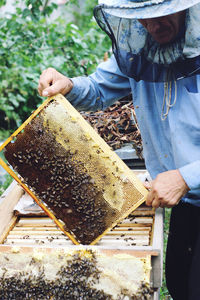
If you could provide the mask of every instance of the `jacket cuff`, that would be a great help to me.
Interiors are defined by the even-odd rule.
[[[196,161],[191,163],[184,166],[180,168],[179,169],[180,172],[183,178],[188,186],[191,190],[194,189],[199,189],[200,187],[200,160],[198,160]]]
[[[73,100],[75,100],[80,94],[80,92],[81,88],[80,88],[78,83],[79,83],[80,80],[79,77],[74,77],[76,78],[70,78],[70,79],[73,83],[73,87],[71,91],[64,96],[68,99],[66,100],[70,100],[68,101],[73,102]]]

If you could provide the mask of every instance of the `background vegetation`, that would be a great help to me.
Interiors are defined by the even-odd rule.
[[[95,21],[92,17],[93,8],[98,1],[86,0],[84,10],[78,14],[79,9],[72,10],[73,6],[77,4],[75,0],[68,2],[67,9],[72,11],[74,21],[67,23],[66,18],[62,17],[52,20],[52,15],[57,8],[57,6],[54,2],[46,0],[25,0],[23,1],[16,1],[16,12],[6,16],[0,16],[0,78],[0,93],[1,97],[0,106],[0,127],[1,131],[8,130],[13,130],[21,124],[42,101],[41,97],[37,94],[37,87],[39,76],[44,69],[50,66],[70,77],[82,75],[87,75],[92,72],[99,61],[103,59],[104,53],[110,49],[110,42],[103,32],[99,29]],[[1,6],[5,1],[0,0]]]
[[[42,70],[50,66],[55,68],[67,76],[71,77],[83,75],[87,75],[94,71],[97,64],[102,61],[105,53],[110,50],[111,45],[109,39],[105,35],[98,27],[92,16],[93,8],[97,3],[97,0],[86,0],[84,10],[79,13],[78,0],[71,0],[66,4],[66,8],[73,16],[73,22],[67,22],[64,14],[55,19],[52,18],[53,14],[57,9],[57,5],[53,1],[43,0],[15,0],[16,10],[13,14],[0,15],[0,117],[0,142],[8,137],[31,113],[44,100],[37,93],[38,80]],[[6,175],[3,182],[0,181],[0,194],[5,190],[12,180],[9,175]],[[163,300],[170,299],[164,281],[160,299]],[[165,226],[165,244],[168,230],[169,210],[167,210]],[[0,0],[0,7],[6,3],[6,0]]]

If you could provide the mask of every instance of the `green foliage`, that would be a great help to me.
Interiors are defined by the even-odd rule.
[[[84,12],[80,14],[75,13],[74,22],[67,23],[65,17],[59,17],[52,22],[51,14],[56,11],[57,6],[54,2],[46,0],[25,0],[23,1],[16,1],[16,12],[6,16],[4,15],[0,16],[0,42],[1,46],[0,51],[0,93],[1,97],[0,106],[0,128],[3,129],[13,130],[20,125],[43,100],[37,93],[37,87],[40,74],[47,67],[53,67],[67,76],[71,77],[83,75],[87,75],[93,72],[98,62],[102,60],[104,53],[110,49],[110,43],[108,39],[102,31],[98,27],[92,16],[93,12],[92,8],[97,3],[91,0],[86,1]],[[67,10],[71,11],[73,5],[77,4],[77,0],[72,0],[66,7]],[[0,6],[6,2],[0,1]]]
[[[13,132],[4,129],[2,130],[0,130],[0,141],[3,141],[7,139],[12,133]]]
[[[84,28],[86,30],[90,30],[91,24],[91,22],[95,22],[95,21],[91,13],[92,12],[93,12],[94,7],[98,4],[98,0],[92,0],[94,1],[89,0],[85,0],[84,3],[84,10],[83,14],[78,13],[78,9],[73,12],[73,14],[75,18],[77,26],[81,27],[79,28]],[[99,31],[101,30],[100,28]]]
[[[6,4],[6,0],[0,0],[0,7],[1,7]]]
[[[1,180],[0,181],[0,196],[2,195],[4,191],[8,188],[8,186],[12,183],[13,179],[9,174],[6,174],[3,176],[4,177],[4,181],[2,184]],[[1,177],[2,178],[0,178],[1,179],[3,178]]]

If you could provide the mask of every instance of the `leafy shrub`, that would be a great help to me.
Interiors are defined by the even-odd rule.
[[[9,174],[5,174],[5,175],[0,177],[0,196],[2,195],[4,191],[8,188],[8,186],[12,183],[13,179]],[[3,183],[2,181],[3,179]]]
[[[51,18],[52,13],[57,9],[57,5],[47,0],[27,0],[25,1],[16,1],[16,12],[6,16],[0,15],[0,74],[1,78],[0,83],[0,128],[3,129],[13,130],[22,123],[43,100],[37,93],[37,87],[40,74],[46,68],[50,66],[55,68],[67,76],[71,77],[83,75],[87,75],[93,71],[100,60],[102,60],[105,52],[109,50],[110,46],[109,40],[98,27],[92,16],[92,7],[96,5],[98,1],[88,0],[86,1],[84,14],[74,13],[74,22],[67,23],[62,16],[53,21]],[[78,4],[75,0],[67,4],[67,9],[71,9],[71,3]],[[0,5],[5,4],[5,0],[0,0]]]

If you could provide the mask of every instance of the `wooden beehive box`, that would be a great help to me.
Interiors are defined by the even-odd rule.
[[[44,279],[45,273],[48,273],[48,265],[52,273],[60,274],[67,271],[62,265],[62,272],[55,267],[53,261],[58,260],[69,259],[69,254],[76,258],[74,264],[78,262],[80,270],[84,269],[90,272],[85,265],[86,261],[91,268],[95,269],[93,257],[91,253],[98,253],[94,260],[99,262],[103,278],[99,281],[103,282],[104,295],[92,287],[93,296],[83,297],[83,299],[116,299],[116,293],[120,293],[114,287],[109,290],[106,286],[113,284],[114,281],[121,284],[117,284],[122,294],[120,299],[131,299],[130,294],[133,293],[130,287],[131,286],[136,288],[138,279],[139,292],[138,297],[133,299],[142,299],[144,293],[150,297],[145,299],[158,299],[158,290],[161,285],[162,275],[162,256],[163,226],[162,209],[155,211],[143,205],[141,206],[113,229],[106,234],[95,246],[85,246],[81,247],[74,245],[71,241],[56,225],[50,218],[43,213],[38,215],[34,213],[27,215],[14,213],[14,208],[22,197],[29,197],[18,184],[12,183],[11,185],[1,198],[0,207],[0,275],[6,278],[6,274],[12,277],[13,271],[12,269],[16,262],[15,273],[16,269],[25,282],[29,273],[29,269],[23,274],[25,264],[35,271],[34,275],[39,274],[37,285]],[[79,284],[73,276],[73,289],[74,299],[81,299],[77,287],[83,284],[83,280],[79,278]],[[49,291],[46,284],[45,288],[47,295]],[[92,291],[84,281],[88,289],[88,293]],[[72,283],[68,281],[63,283],[64,285]],[[99,271],[95,271],[97,278]],[[70,267],[74,262],[70,261]],[[1,284],[5,281],[0,280]],[[19,269],[20,264],[22,269]]]

